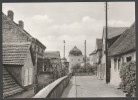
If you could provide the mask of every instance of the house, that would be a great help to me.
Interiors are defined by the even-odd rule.
[[[136,43],[135,34],[136,36],[135,29],[135,23],[133,23],[130,28],[129,28],[115,41],[109,49],[109,55],[111,58],[111,79],[110,83],[118,87],[121,81],[119,74],[119,73],[121,66],[121,65],[123,62],[136,61]]]
[[[108,59],[108,69],[106,66],[106,27],[103,28],[102,43],[102,52],[101,63],[100,67],[101,65],[100,78],[101,79],[105,79],[109,81],[110,81],[110,65],[111,67],[110,63],[111,64],[109,56]],[[128,27],[108,27],[108,34],[107,39],[108,37],[107,44],[108,42],[107,47],[109,48],[121,35]]]
[[[69,53],[69,57],[68,55],[69,59],[69,73],[73,72],[72,71],[72,67],[77,64],[79,64],[83,62],[83,56],[81,50],[79,49],[75,46],[74,47]]]
[[[34,62],[32,58],[31,47],[31,43],[29,42],[25,42],[27,43],[4,43],[2,44],[3,48],[2,47],[3,53],[2,51],[3,59],[3,97],[6,98],[14,98],[12,97],[19,98],[25,98],[34,96],[34,72],[33,74],[34,66]]]
[[[96,50],[95,50],[88,56],[90,57],[90,61],[89,61],[91,65],[92,65],[96,64],[97,60],[96,62],[97,58],[96,60]]]
[[[13,11],[9,10],[7,13],[7,14],[6,16],[3,12],[2,15],[2,35],[3,39],[2,42],[5,43],[16,43],[31,42],[31,46],[32,50],[31,48],[32,51],[30,51],[34,54],[32,55],[33,57],[33,61],[35,61],[35,65],[34,70],[36,79],[35,77],[36,86],[37,84],[37,76],[43,69],[43,65],[44,51],[46,48],[40,41],[29,34],[24,28],[24,22],[20,20],[18,23],[18,24],[14,22],[14,15]]]
[[[62,76],[62,65],[61,61],[60,52],[58,51],[46,51],[44,55],[44,57],[50,59],[50,61],[52,65],[53,70],[54,80],[55,80],[59,78]]]
[[[96,39],[96,55],[95,59],[96,57],[97,70],[97,75],[100,79],[100,73],[102,69],[101,68],[101,63],[102,49],[102,39]]]

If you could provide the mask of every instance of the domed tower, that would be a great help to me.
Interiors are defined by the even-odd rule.
[[[72,72],[71,68],[75,65],[80,63],[83,62],[83,56],[81,50],[79,49],[75,46],[69,53],[69,57],[68,55],[69,59],[69,72]]]

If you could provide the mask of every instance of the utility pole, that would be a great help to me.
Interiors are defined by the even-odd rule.
[[[105,18],[106,16],[106,40],[105,38],[106,42],[105,44],[106,46],[106,83],[108,84],[110,81],[110,74],[109,70],[110,72],[108,61],[108,21],[107,23],[108,19],[108,4],[106,0],[105,6],[106,10],[105,8],[106,14]]]
[[[63,53],[65,59],[65,40],[63,41],[64,45],[64,55]]]
[[[85,73],[86,71],[86,39],[84,44],[85,46],[84,55],[85,53]]]

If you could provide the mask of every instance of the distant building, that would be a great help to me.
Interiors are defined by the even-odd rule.
[[[34,94],[34,62],[32,58],[31,47],[31,43],[27,43],[29,42],[25,43],[3,43],[3,68],[3,94],[4,98],[8,98],[6,97],[13,98],[11,97],[19,98],[23,98],[32,97]]]
[[[79,49],[75,46],[69,53],[69,57],[68,55],[69,59],[69,73],[73,71],[71,70],[74,65],[79,64],[83,62],[83,56],[81,50]]]
[[[127,28],[128,27],[108,27],[108,37],[107,35],[108,39],[108,43],[107,41],[108,45],[107,43],[108,47],[108,48],[116,41]],[[105,46],[106,42],[106,29],[104,26],[103,30],[102,43],[102,51],[101,64],[101,68],[102,66],[100,73],[100,79],[106,79],[106,44]],[[109,68],[111,66],[111,62],[109,56],[108,58],[108,62],[109,66],[108,64]],[[108,71],[109,79],[110,81],[110,71]]]
[[[95,50],[89,55],[90,57],[90,61],[89,61],[91,65],[92,65],[96,64],[97,60],[96,62],[97,58],[96,60],[97,56],[96,55],[96,50]]]
[[[136,41],[135,37],[136,39],[135,34],[136,36],[135,29],[135,23],[123,33],[112,45],[109,49],[109,55],[111,58],[111,84],[116,85],[114,86],[119,86],[119,85],[121,81],[119,74],[119,73],[121,66],[121,65],[123,62],[136,61]]]
[[[69,73],[69,63],[66,58],[62,58],[61,60],[62,64],[62,70],[63,68],[62,72],[63,70],[63,75],[68,75]]]

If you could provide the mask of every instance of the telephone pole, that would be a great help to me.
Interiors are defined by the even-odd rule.
[[[64,55],[63,53],[65,59],[65,40],[63,41],[64,45]]]
[[[84,55],[85,53],[85,73],[86,71],[86,39],[84,44],[85,46]]]
[[[106,83],[108,84],[110,81],[110,70],[108,62],[108,21],[107,23],[108,19],[108,4],[106,0],[105,6],[105,10],[106,14],[105,13],[106,21],[106,40],[105,38],[106,42],[105,44],[106,46]]]

